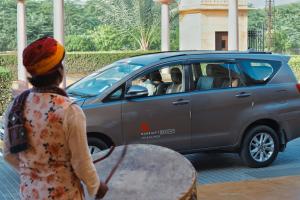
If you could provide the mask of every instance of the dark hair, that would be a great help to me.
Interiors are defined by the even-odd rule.
[[[27,79],[34,87],[45,87],[57,84],[58,83],[62,82],[63,78],[63,74],[61,69],[64,67],[60,64],[58,64],[62,66],[59,66],[52,72],[45,75],[35,76]]]

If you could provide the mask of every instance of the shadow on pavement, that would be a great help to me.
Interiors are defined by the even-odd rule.
[[[197,153],[199,154],[194,154],[188,155],[186,156],[193,165],[197,171],[199,171],[217,169],[222,168],[220,169],[230,168],[234,166],[237,167],[243,167],[244,165],[238,154],[226,153]]]

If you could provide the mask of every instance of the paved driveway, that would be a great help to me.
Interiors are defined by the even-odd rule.
[[[223,182],[234,181],[249,180],[266,178],[275,177],[285,176],[300,175],[300,138],[289,143],[285,151],[279,154],[275,162],[270,166],[266,168],[261,168],[257,169],[251,168],[244,166],[238,154],[214,154],[210,153],[206,154],[201,154],[189,155],[187,156],[193,164],[198,172],[198,182],[202,184],[220,183]]]
[[[217,154],[211,153],[203,154],[205,153],[189,155],[187,157],[194,165],[198,172],[198,182],[201,184],[208,184],[232,181],[236,181],[258,179],[274,177],[285,176],[300,175],[300,139],[290,142],[285,152],[279,154],[277,160],[273,164],[273,165],[267,168],[257,169],[252,169],[243,165],[238,155],[234,154]],[[0,153],[0,199],[11,200],[17,199],[18,195],[18,178],[16,174],[3,160]]]

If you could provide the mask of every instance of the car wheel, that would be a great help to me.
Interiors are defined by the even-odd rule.
[[[242,144],[240,155],[245,164],[249,166],[250,167],[256,168],[265,167],[271,164],[276,158],[278,154],[279,150],[279,141],[278,136],[274,130],[268,126],[262,125],[257,126],[252,128],[248,131],[247,132]]]
[[[101,151],[106,149],[110,147],[105,143],[105,142],[98,138],[93,137],[89,137],[88,140],[88,144],[91,155],[101,152]]]

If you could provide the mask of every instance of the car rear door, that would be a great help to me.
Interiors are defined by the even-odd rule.
[[[260,116],[261,118],[270,119],[277,121],[286,134],[286,138],[288,141],[300,136],[300,125],[299,121],[300,113],[299,107],[300,107],[299,93],[297,81],[287,63],[277,60],[253,59],[241,59],[239,62],[251,84],[254,91],[253,96],[255,104],[254,109],[255,114]]]
[[[194,85],[192,85],[191,102],[191,111],[192,119],[191,123],[192,139],[192,149],[202,149],[234,145],[241,133],[240,129],[250,113],[251,113],[253,100],[251,89],[247,88],[244,83],[242,74],[237,63],[233,60],[219,60],[210,59],[206,60],[191,60],[191,71]]]
[[[176,150],[185,150],[190,148],[191,137],[190,133],[190,94],[186,92],[187,85],[186,84],[187,79],[185,78],[186,74],[187,66],[184,65],[184,61],[178,61],[158,66],[157,69],[162,73],[170,71],[170,68],[175,67],[181,68],[182,72],[182,82],[184,82],[183,91],[176,93],[155,95],[137,98],[133,98],[124,100],[122,106],[122,130],[127,143],[142,143],[159,145]],[[139,77],[136,77],[135,80],[130,80],[128,83],[128,87],[134,84]],[[165,74],[162,76],[166,85],[168,81]],[[145,72],[143,76],[149,72]]]

